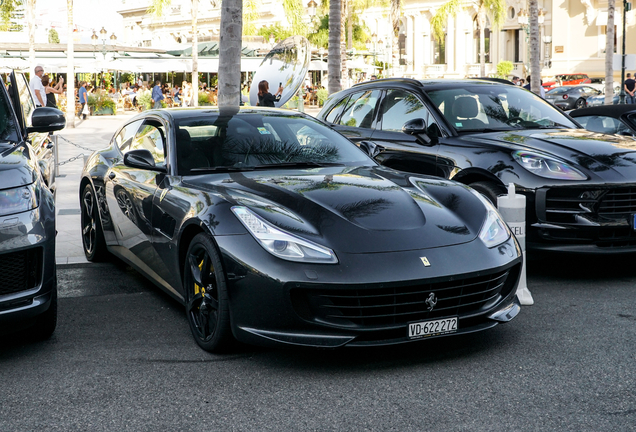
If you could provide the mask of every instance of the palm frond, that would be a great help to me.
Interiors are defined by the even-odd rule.
[[[462,7],[465,2],[462,0],[450,0],[439,8],[436,13],[432,18],[430,23],[433,35],[438,41],[442,41],[445,37],[445,27],[449,16],[455,17]]]
[[[163,16],[166,8],[168,8],[171,4],[172,0],[152,0],[151,4],[147,10],[148,13],[153,15],[158,18]]]

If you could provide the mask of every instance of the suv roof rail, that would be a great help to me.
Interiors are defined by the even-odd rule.
[[[419,80],[413,78],[401,77],[393,77],[389,78],[385,78],[365,81],[361,83],[356,83],[351,87],[355,87],[359,85],[364,85],[368,84],[372,82],[392,82],[390,81],[399,82],[405,82],[405,81],[422,86],[422,82]]]

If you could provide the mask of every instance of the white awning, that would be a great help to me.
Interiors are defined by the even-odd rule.
[[[328,63],[324,61],[316,60],[312,60],[314,61],[311,61],[309,66],[309,70],[316,71],[327,71],[328,69]]]

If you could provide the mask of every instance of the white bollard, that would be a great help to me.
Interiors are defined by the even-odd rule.
[[[515,193],[515,186],[511,182],[508,187],[508,194],[497,197],[497,203],[498,209],[503,218],[519,242],[523,255],[522,270],[519,285],[516,293],[521,305],[533,305],[534,303],[531,293],[527,287],[525,246],[526,228],[525,216],[526,212],[526,196]]]

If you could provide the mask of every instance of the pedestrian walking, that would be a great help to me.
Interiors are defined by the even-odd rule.
[[[632,104],[636,103],[636,95],[635,97],[636,89],[636,80],[631,77],[631,73],[627,73],[625,83],[625,90],[626,94],[625,103]]]
[[[45,89],[42,83],[42,77],[44,73],[43,67],[38,65],[34,70],[34,75],[30,81],[30,86],[31,90],[35,96],[36,107],[42,107],[46,106],[46,94]]]
[[[265,80],[261,80],[258,85],[258,106],[275,107],[275,102],[278,102],[280,100],[283,90],[282,84],[280,85],[278,90],[276,94],[272,95],[269,91],[269,83]]]
[[[81,105],[80,114],[77,116],[83,118],[84,120],[87,119],[87,115],[84,111],[88,100],[88,93],[86,89],[86,83],[87,82],[84,81],[80,82],[80,88],[78,93],[79,97],[79,101]]]
[[[161,86],[161,81],[156,79],[155,84],[155,85],[152,91],[151,98],[152,103],[154,104],[153,108],[158,109],[162,108],[162,101],[164,97]]]

